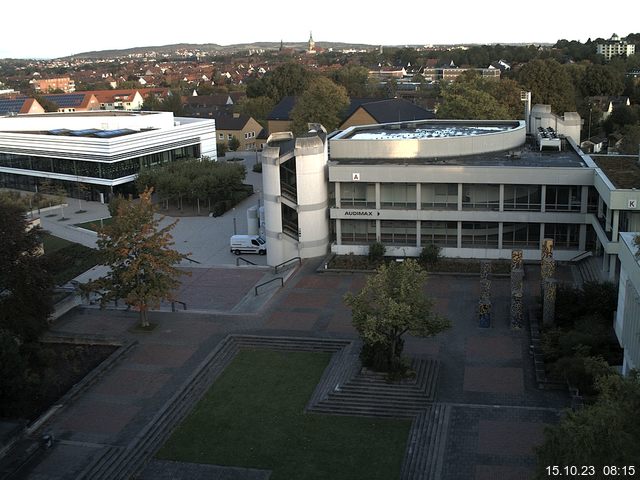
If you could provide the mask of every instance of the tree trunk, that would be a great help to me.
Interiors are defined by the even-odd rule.
[[[147,315],[147,311],[146,307],[141,307],[140,310],[140,326],[143,328],[149,327],[149,323]]]
[[[197,214],[200,215],[200,204],[199,197],[195,200],[197,200]]]

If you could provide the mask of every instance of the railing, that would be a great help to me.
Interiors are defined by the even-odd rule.
[[[201,264],[202,263],[196,260],[194,260],[186,256],[183,257],[183,258],[193,263]]]
[[[246,264],[255,265],[253,266],[257,265],[257,264],[250,261],[242,257],[237,257],[236,260],[236,266],[239,266],[240,261],[242,261],[246,263]]]
[[[176,312],[176,303],[182,305],[184,311],[185,310],[186,312],[187,308],[187,304],[184,302],[175,300],[171,302],[171,306],[172,312]]]
[[[279,280],[281,284],[280,287],[284,287],[284,281],[283,277],[277,277],[258,285],[254,287],[255,296],[259,295],[258,294],[258,289],[263,286],[267,285],[275,281]]]
[[[279,269],[280,268],[287,265],[288,264],[293,261],[298,261],[299,265],[301,265],[301,257],[294,257],[274,267],[274,273],[277,274]]]
[[[582,260],[590,257],[594,255],[592,251],[584,251],[575,256],[568,261],[571,263],[576,263]]]

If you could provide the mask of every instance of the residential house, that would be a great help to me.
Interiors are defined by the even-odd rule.
[[[100,109],[105,110],[141,110],[144,102],[144,99],[137,89],[121,89],[119,90],[100,90],[85,92],[94,94],[100,103]]]
[[[42,95],[41,97],[56,104],[58,107],[58,112],[74,112],[96,110],[100,110],[100,103],[94,94],[90,92],[75,92],[77,93],[55,94],[50,94]]]
[[[251,117],[237,113],[229,115],[227,114],[219,114],[215,116],[217,137],[217,143],[223,143],[228,145],[229,141],[234,137],[238,139],[240,143],[238,150],[256,150],[260,149],[261,145],[258,138],[263,128],[256,120]]]
[[[18,97],[12,98],[0,99],[0,116],[9,115],[21,114],[44,113],[44,108],[35,99],[26,97]]]
[[[395,98],[397,99],[352,99],[350,107],[343,121],[339,126],[339,130],[343,130],[351,126],[360,125],[369,125],[371,124],[435,119],[435,114],[420,107],[408,101]]]

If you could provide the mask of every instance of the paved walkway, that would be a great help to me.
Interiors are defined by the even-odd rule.
[[[223,313],[209,314],[154,312],[151,320],[159,325],[152,333],[131,333],[137,319],[133,312],[80,309],[65,316],[54,328],[55,332],[71,334],[98,334],[139,341],[131,353],[75,402],[65,407],[45,428],[55,434],[57,443],[33,470],[29,478],[40,480],[72,479],[109,448],[123,448],[140,432],[214,347],[229,333],[356,338],[356,333],[350,322],[350,313],[341,299],[347,291],[357,291],[364,283],[364,274],[315,274],[316,261],[306,263],[258,314],[233,313],[259,275],[256,271],[222,268],[198,272],[187,289],[205,306],[214,306]],[[494,310],[491,329],[478,328],[474,314],[479,292],[479,279],[471,277],[432,276],[425,289],[434,299],[437,310],[452,320],[454,328],[433,339],[407,338],[406,352],[432,355],[440,361],[441,368],[436,401],[452,406],[447,430],[442,479],[528,479],[535,464],[532,447],[541,441],[544,426],[557,421],[559,409],[567,405],[563,394],[536,390],[526,330],[516,332],[509,330],[507,320],[508,280],[494,280],[492,286]],[[526,282],[527,291],[534,292],[538,285],[535,273],[529,267]]]

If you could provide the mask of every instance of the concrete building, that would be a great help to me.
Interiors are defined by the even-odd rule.
[[[73,93],[75,90],[75,84],[74,80],[68,77],[59,77],[61,78],[39,79],[34,79],[30,81],[33,87],[36,92],[43,92],[45,93],[56,90],[60,90],[65,93]]]
[[[80,183],[90,187],[90,198],[97,200],[107,200],[113,192],[133,192],[133,183],[141,167],[206,156],[216,159],[215,121],[211,120],[184,118],[174,118],[171,112],[96,112],[36,114],[0,117],[0,186],[36,191],[45,180],[61,185],[72,195],[78,194],[77,187]]]
[[[620,249],[618,254],[621,264],[618,291],[618,302],[614,325],[615,332],[620,345],[624,350],[622,374],[626,374],[632,369],[640,369],[640,249],[634,241],[635,233],[621,233]]]
[[[624,55],[629,56],[635,54],[635,44],[629,43],[626,40],[620,39],[620,37],[614,33],[610,39],[596,44],[596,54],[603,55],[606,60],[610,60],[613,56],[620,56]]]

